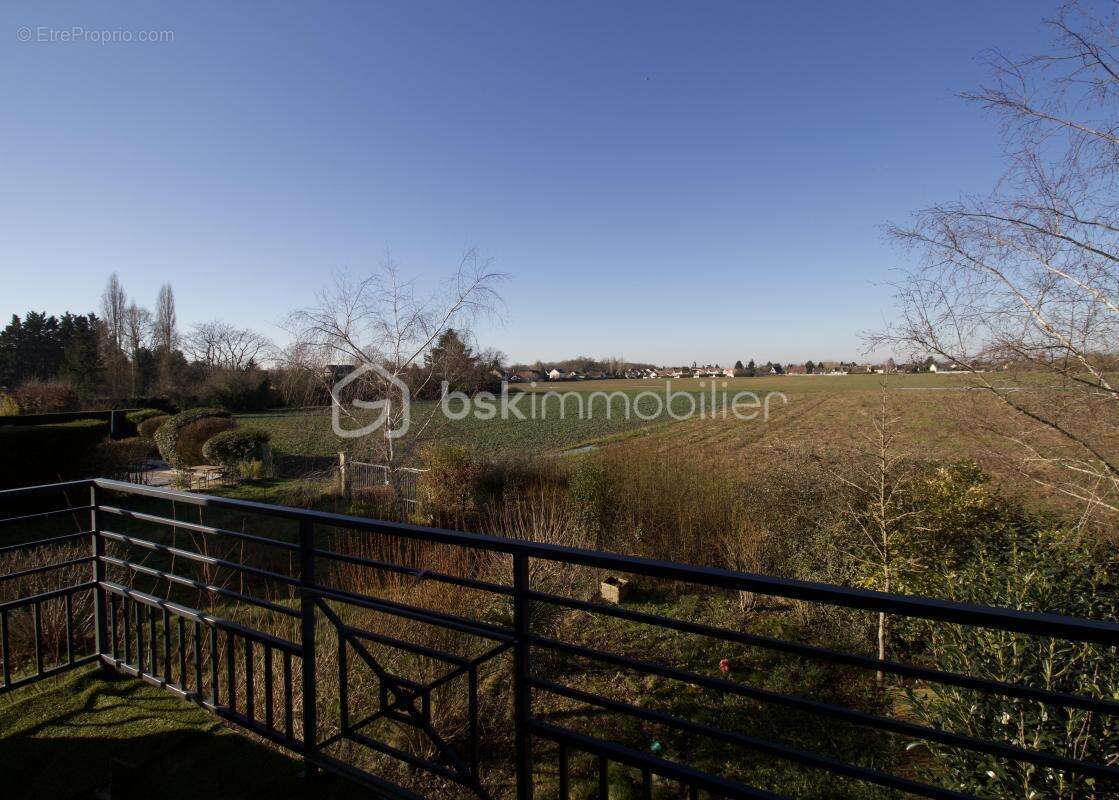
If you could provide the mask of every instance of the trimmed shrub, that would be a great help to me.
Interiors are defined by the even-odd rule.
[[[234,429],[236,424],[232,419],[220,417],[207,417],[193,422],[182,428],[178,441],[177,450],[182,463],[189,467],[207,463],[203,453],[203,447],[214,435]]]
[[[143,408],[138,410],[129,412],[125,415],[128,422],[132,423],[133,425],[138,426],[145,421],[160,416],[168,416],[164,411],[152,408]]]
[[[90,476],[98,446],[108,435],[108,423],[98,420],[81,420],[73,422],[33,426],[0,426],[0,453],[6,454],[0,461],[0,486],[8,488],[60,481]]]
[[[172,416],[161,425],[156,432],[154,438],[162,458],[171,466],[176,469],[182,469],[188,465],[183,462],[179,455],[179,440],[184,428],[197,421],[209,418],[219,418],[230,419],[230,413],[224,409],[214,408],[193,408]],[[197,445],[201,448],[203,442]]]
[[[140,422],[137,426],[137,434],[142,438],[149,441],[154,441],[157,430],[171,417],[166,414],[159,414],[159,415],[151,417]]]
[[[202,454],[206,463],[217,464],[227,467],[234,467],[240,463],[253,461],[266,462],[270,456],[269,451],[270,433],[260,428],[249,427],[224,431],[213,436],[203,445]]]

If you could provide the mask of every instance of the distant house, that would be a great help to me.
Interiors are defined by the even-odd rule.
[[[735,370],[732,368],[724,368],[721,373],[726,377],[735,377]]]
[[[787,364],[785,368],[785,373],[791,375],[801,375],[806,374],[806,367],[802,364]]]
[[[556,381],[565,379],[567,377],[568,373],[562,371],[556,368],[553,368],[547,372],[547,377],[549,380]]]
[[[537,372],[532,370],[521,370],[513,373],[509,378],[509,382],[536,382],[544,379],[544,376]]]
[[[854,365],[849,370],[849,374],[870,374],[875,371],[871,365]]]

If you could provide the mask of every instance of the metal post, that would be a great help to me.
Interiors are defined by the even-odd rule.
[[[105,580],[104,547],[104,539],[101,534],[101,529],[97,485],[90,483],[90,517],[93,557],[93,579],[96,584],[94,590],[95,636],[97,651],[103,663],[109,656],[109,647],[107,631],[106,594],[102,584]]]
[[[303,714],[302,733],[304,756],[304,777],[312,777],[318,770],[311,761],[317,746],[316,659],[315,637],[316,629],[316,614],[313,596],[310,591],[315,583],[314,564],[314,529],[311,521],[301,520],[299,524],[299,537],[301,564],[300,581],[301,644],[302,652],[302,710]]]
[[[514,623],[515,634],[514,653],[514,720],[517,800],[531,800],[533,794],[532,777],[532,747],[528,724],[531,717],[531,692],[528,682],[531,668],[529,635],[531,631],[529,600],[525,594],[529,589],[529,561],[526,555],[518,552],[513,555]]]

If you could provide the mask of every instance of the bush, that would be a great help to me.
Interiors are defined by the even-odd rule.
[[[280,400],[272,389],[267,374],[259,371],[224,371],[217,373],[209,378],[202,390],[203,401],[238,413],[264,411],[279,404]]]
[[[171,416],[164,414],[160,414],[144,420],[137,425],[137,434],[143,439],[154,442],[155,435],[157,431]]]
[[[262,429],[250,427],[226,431],[216,434],[205,443],[202,449],[202,454],[206,462],[232,468],[243,462],[250,462],[254,461],[265,462],[270,458],[269,448],[270,434]]]
[[[1000,541],[989,541],[975,551],[952,581],[952,600],[1109,621],[1119,615],[1119,559],[1108,545],[1087,545],[1061,532],[1010,532]],[[1019,685],[1034,686],[1058,692],[1108,699],[1119,697],[1119,664],[1111,647],[963,626],[929,623],[927,630],[930,652],[936,668]],[[927,691],[909,691],[911,704],[919,720],[950,731],[984,739],[996,740],[1094,763],[1113,763],[1119,722],[1112,716],[940,685],[931,685]],[[929,744],[938,757],[928,762],[927,770],[961,791],[991,797],[1104,798],[1093,778]]]
[[[417,512],[439,527],[463,528],[470,527],[475,520],[481,506],[479,488],[485,469],[484,465],[469,448],[459,445],[442,444],[429,447],[424,454],[424,465],[428,471],[420,473],[417,483]]]
[[[20,407],[17,401],[11,395],[0,393],[0,416],[13,416],[20,414]]]
[[[224,409],[214,408],[193,408],[172,416],[161,425],[156,432],[154,438],[162,458],[171,466],[176,469],[182,469],[187,466],[179,456],[179,440],[185,427],[197,421],[209,418],[219,418],[230,419],[230,413]],[[204,442],[199,442],[199,451]]]
[[[190,423],[181,429],[177,446],[177,450],[181,461],[185,466],[189,467],[207,463],[202,451],[205,445],[214,435],[232,430],[237,424],[230,418],[224,417],[207,417]]]
[[[567,504],[572,521],[589,540],[594,542],[597,549],[602,549],[604,537],[611,525],[613,517],[612,511],[615,507],[610,479],[601,460],[593,457],[586,457],[579,460],[570,473],[568,485]]]
[[[106,477],[122,481],[139,482],[137,471],[150,454],[151,447],[149,443],[137,438],[103,441],[97,447],[93,456],[94,474],[99,477]]]
[[[135,426],[139,426],[143,422],[150,419],[161,416],[168,416],[164,411],[152,408],[145,408],[126,413],[126,419]]]
[[[98,420],[81,420],[73,422],[32,426],[0,426],[0,452],[6,455],[0,459],[0,486],[7,488],[55,482],[90,476],[93,472],[95,453],[98,446],[108,435],[108,423]]]
[[[14,391],[15,399],[24,414],[28,414],[61,412],[78,410],[80,403],[79,394],[70,382],[58,380],[27,379]]]

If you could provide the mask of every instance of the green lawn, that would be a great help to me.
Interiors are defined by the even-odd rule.
[[[309,783],[300,777],[301,762],[222,726],[216,717],[157,688],[132,679],[102,680],[94,667],[77,670],[0,698],[0,767],[6,799],[62,800],[92,796],[93,791],[112,784],[112,799],[139,797],[173,800],[208,796],[228,800],[259,798],[270,800],[306,798],[365,798],[372,795],[346,781],[320,777]]]
[[[659,380],[615,380],[547,383],[535,386],[515,385],[510,392],[510,401],[523,394],[516,407],[526,418],[518,419],[512,412],[503,420],[499,404],[492,419],[481,419],[475,414],[461,420],[446,419],[435,402],[417,402],[412,405],[412,435],[468,444],[496,457],[554,452],[672,424],[694,406],[699,409],[701,395],[704,409],[721,408],[738,392],[754,392],[762,401],[769,392],[783,392],[791,408],[798,401],[828,395],[877,391],[882,375],[847,375],[843,376],[778,376],[714,380],[714,403],[711,379],[684,378],[667,383]],[[330,408],[320,408],[240,415],[239,422],[268,429],[277,454],[326,457],[361,446],[361,440],[340,437],[332,431]],[[958,388],[966,385],[967,377],[956,375],[920,374],[889,376],[890,387],[911,390],[932,390]],[[775,396],[771,402],[772,414],[780,415],[787,404]],[[566,400],[552,393],[576,393]],[[671,402],[663,402],[667,390],[672,392]],[[650,394],[659,395],[662,401],[651,399]]]

